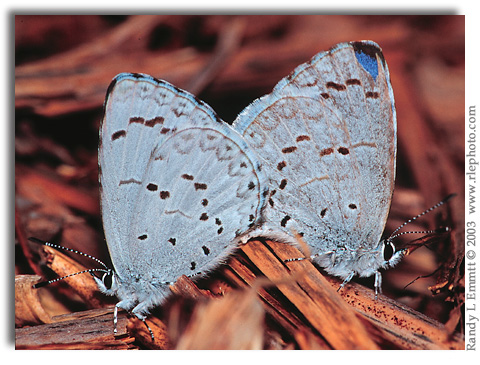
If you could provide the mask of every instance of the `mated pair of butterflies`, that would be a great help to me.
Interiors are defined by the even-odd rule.
[[[255,236],[295,245],[294,230],[309,244],[313,260],[331,274],[345,279],[342,286],[356,275],[364,277],[375,275],[375,292],[381,289],[381,270],[393,266],[404,256],[405,250],[395,250],[392,240],[396,231],[387,239],[381,240],[390,206],[394,185],[397,142],[396,115],[388,68],[379,46],[371,40],[338,44],[328,51],[319,53],[279,82],[271,93],[255,101],[241,112],[231,127],[223,122],[210,107],[191,94],[163,81],[147,75],[123,73],[117,76],[108,87],[100,133],[99,170],[102,214],[105,234],[114,269],[103,268],[103,279],[95,278],[102,292],[119,297],[114,316],[116,324],[117,308],[128,310],[144,321],[151,308],[162,303],[169,293],[168,287],[181,275],[203,274],[223,263],[236,247]]]

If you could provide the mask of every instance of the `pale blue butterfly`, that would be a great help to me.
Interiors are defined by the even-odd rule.
[[[210,107],[192,95],[166,82],[141,74],[119,74],[108,89],[100,135],[99,160],[102,212],[105,234],[114,269],[96,281],[103,291],[120,299],[116,307],[130,310],[143,321],[150,309],[162,303],[168,293],[168,285],[181,275],[205,273],[222,263],[237,246],[253,237],[272,238],[285,243],[295,243],[292,230],[299,232],[310,246],[314,259],[330,273],[348,281],[355,275],[365,276],[376,275],[376,288],[380,287],[380,269],[391,266],[400,260],[404,251],[395,252],[390,240],[380,241],[388,214],[394,185],[396,152],[396,116],[388,69],[379,46],[369,41],[338,44],[327,52],[321,52],[278,83],[272,93],[255,101],[242,112],[231,127],[220,120]]]

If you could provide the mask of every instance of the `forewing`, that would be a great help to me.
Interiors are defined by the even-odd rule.
[[[291,75],[280,81],[272,93],[254,102],[241,113],[233,125],[256,153],[267,178],[270,189],[266,213],[266,226],[274,227],[291,234],[291,227],[300,232],[313,248],[314,253],[324,253],[342,245],[355,250],[360,246],[373,247],[378,243],[388,215],[395,177],[396,133],[396,119],[393,95],[387,66],[380,49],[375,43],[366,41],[340,44],[328,51],[318,54],[305,64],[299,66]]]
[[[181,274],[189,275],[208,270],[223,260],[234,247],[235,238],[248,230],[258,220],[264,199],[262,178],[254,156],[240,136],[226,124],[219,120],[211,108],[190,94],[167,83],[145,75],[121,74],[112,82],[107,95],[104,118],[101,126],[99,156],[102,211],[105,234],[112,260],[118,275],[124,280],[141,277],[152,282],[174,281]]]

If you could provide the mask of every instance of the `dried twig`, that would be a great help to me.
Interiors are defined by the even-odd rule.
[[[261,286],[256,290],[263,303],[263,309],[274,324],[273,328],[264,323],[259,327],[260,314],[256,314],[249,290],[230,293],[216,306],[218,300],[208,291],[200,290],[186,276],[179,279],[172,290],[195,299],[197,306],[186,330],[180,334],[177,324],[174,344],[169,338],[166,325],[163,321],[153,317],[148,320],[157,340],[152,343],[149,333],[143,323],[136,319],[130,319],[129,332],[140,343],[149,348],[196,348],[215,347],[234,348],[238,335],[226,329],[223,333],[210,332],[212,338],[202,340],[201,333],[209,328],[219,328],[216,322],[225,322],[222,318],[232,307],[231,301],[240,303],[245,300],[245,314],[237,317],[230,313],[231,326],[241,326],[252,319],[251,347],[258,348],[259,339],[252,341],[256,337],[265,340],[267,333],[275,328],[286,341],[291,341],[294,346],[305,348],[305,335],[312,348],[351,349],[373,349],[386,348],[409,349],[460,349],[464,347],[462,339],[451,335],[443,325],[397,302],[382,296],[375,301],[373,291],[355,283],[349,284],[337,294],[339,280],[332,278],[326,278],[307,260],[285,264],[284,259],[294,257],[302,257],[302,253],[292,246],[273,242],[250,241],[240,248],[240,253],[234,256],[224,270],[224,275],[242,287],[257,286],[256,281],[260,280]],[[68,322],[44,325],[17,330],[17,346],[24,348],[35,348],[39,346],[54,347],[56,343],[63,349],[68,342],[73,346],[78,346],[77,342],[91,342],[100,347],[104,340],[106,347],[112,347],[112,319],[110,310],[110,316],[103,316],[95,322],[91,316],[97,316],[97,312],[86,312],[86,317],[75,318]],[[39,344],[36,333],[61,332],[62,326],[77,334],[58,342],[55,335],[48,335]],[[178,322],[179,308],[174,305],[162,317],[172,318],[170,324]],[[121,331],[120,341],[124,341],[125,332]],[[98,336],[88,337],[91,332],[98,332]],[[250,309],[255,319],[248,318]]]

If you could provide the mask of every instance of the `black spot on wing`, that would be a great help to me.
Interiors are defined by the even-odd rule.
[[[346,79],[346,84],[349,85],[361,85],[361,81],[357,79],[348,79],[347,81]]]
[[[194,183],[195,190],[206,190],[207,188],[207,184],[203,183]]]
[[[298,137],[297,135],[296,141],[298,142],[305,141],[309,141],[310,139],[311,138],[307,135],[299,135]]]
[[[145,121],[145,126],[153,128],[155,125],[159,124],[163,124],[164,120],[164,117],[158,116],[156,117]]]
[[[282,219],[280,223],[282,227],[285,227],[289,219],[290,221],[291,217],[287,215],[285,215],[283,219]]]
[[[325,148],[327,149],[322,149],[320,152],[320,157],[322,157],[326,155],[332,154],[334,152],[333,148]]]
[[[379,93],[377,92],[372,92],[370,91],[365,93],[366,98],[371,98],[375,99],[379,98]]]
[[[192,180],[195,178],[191,175],[187,174],[185,174],[181,175],[182,178],[186,180]]]
[[[120,130],[112,134],[111,139],[113,141],[126,136],[126,131],[124,130]]]
[[[349,149],[345,147],[339,147],[338,150],[339,153],[343,155],[345,155],[349,154]]]
[[[140,117],[130,117],[129,122],[129,124],[133,124],[136,123],[140,124],[144,124],[145,121],[144,118]]]
[[[326,83],[326,87],[329,88],[334,89],[338,91],[342,91],[346,90],[346,86],[342,84],[339,84],[331,81]]]
[[[149,183],[146,188],[147,188],[147,190],[151,191],[155,191],[159,188],[158,187],[156,184],[150,183]]]
[[[282,153],[287,154],[287,153],[291,153],[297,150],[297,147],[295,146],[289,146],[291,147],[287,147],[282,149]]]

